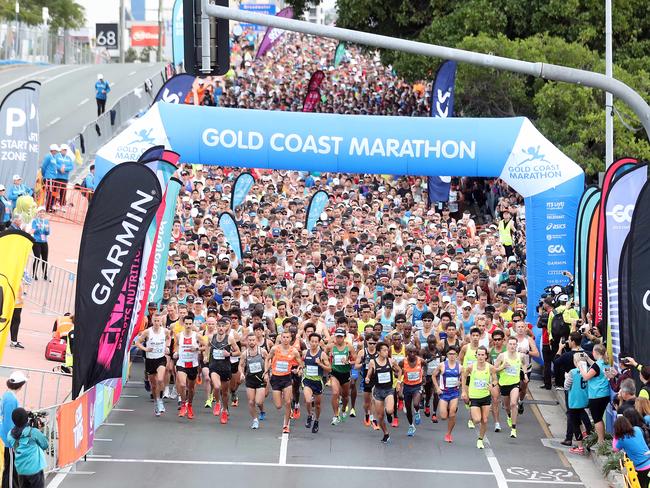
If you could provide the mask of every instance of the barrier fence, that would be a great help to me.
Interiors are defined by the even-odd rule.
[[[23,300],[41,307],[41,312],[62,315],[68,312],[73,313],[76,283],[76,274],[68,270],[49,264],[41,259],[29,255],[23,278]],[[47,279],[44,278],[47,271]]]
[[[87,188],[67,182],[62,182],[50,180],[46,180],[43,185],[43,190],[39,198],[39,205],[45,206],[51,220],[62,221],[81,224],[84,222],[93,191]]]

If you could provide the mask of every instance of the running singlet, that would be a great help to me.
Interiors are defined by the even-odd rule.
[[[294,348],[290,346],[288,352],[283,351],[282,347],[278,347],[274,354],[271,366],[272,374],[276,376],[286,376],[291,374],[291,366],[294,361]]]
[[[362,365],[363,377],[365,378],[369,368],[370,361],[375,359],[379,356],[376,350],[374,353],[370,353],[368,349],[364,347],[364,360]]]
[[[404,360],[403,367],[403,382],[405,385],[416,386],[422,384],[422,359],[417,356],[414,366],[411,366],[408,359]]]
[[[346,373],[351,370],[351,366],[349,363],[349,360],[347,364],[345,362],[349,357],[349,348],[347,345],[340,351],[335,344],[332,348],[332,370],[336,372],[342,373]]]
[[[517,337],[518,343],[517,348],[517,352],[522,353],[524,367],[524,371],[529,372],[532,370],[532,363],[531,365],[528,353],[530,352],[530,342],[527,335],[524,339],[520,341]]]
[[[426,307],[422,310],[419,310],[416,305],[413,307],[412,320],[412,324],[415,329],[418,330],[422,329],[423,325],[422,320],[422,315],[426,312],[428,311],[428,307],[424,306]]]
[[[426,372],[427,380],[429,380],[431,376],[438,367],[440,363],[440,358],[437,350],[433,352],[426,349],[423,354],[423,358],[426,364]]]
[[[304,378],[317,382],[322,380],[323,371],[322,367],[317,364],[316,360],[320,359],[323,352],[319,347],[318,352],[314,355],[312,355],[311,351],[307,350],[304,360]]]
[[[233,356],[231,355],[229,359],[231,364],[235,364],[239,362],[240,360],[240,356]],[[232,328],[229,332],[228,336],[230,337],[234,337],[234,334]],[[241,347],[241,343],[239,342],[237,342],[238,347],[242,348]],[[241,327],[239,332],[241,337]]]
[[[501,351],[497,351],[494,347],[490,349],[488,359],[490,363],[494,365],[496,362],[497,357],[498,358],[499,354],[506,352],[507,350],[506,346],[503,346]]]
[[[145,355],[147,359],[158,359],[164,356],[166,339],[165,329],[161,329],[159,333],[155,333],[152,328],[148,328],[148,335],[146,341],[147,346],[152,348],[152,352],[146,352]]]
[[[247,350],[247,356],[245,372],[247,376],[255,376],[258,380],[262,377],[264,366],[264,360],[261,352],[261,348],[258,346],[254,355],[250,355],[250,350]]]
[[[384,366],[379,365],[377,358],[373,359],[375,368],[374,375],[374,382],[375,388],[384,389],[391,389],[393,386],[393,371],[388,358]]]
[[[194,368],[198,366],[198,359],[199,355],[198,346],[198,338],[196,332],[194,332],[188,337],[183,333],[178,337],[182,342],[178,344],[179,349],[178,354],[178,360],[177,365],[186,368]]]
[[[217,340],[217,334],[214,334],[210,342],[211,348],[211,353],[210,362],[213,369],[230,370],[229,362],[225,355],[225,351],[230,352],[231,348],[228,335],[225,335],[222,340]]]
[[[440,386],[443,391],[453,390],[457,390],[459,388],[460,378],[460,365],[457,361],[453,368],[451,368],[447,360],[445,360],[444,365],[444,371],[442,375],[442,380]]]
[[[477,349],[472,349],[471,344],[467,346],[463,360],[463,368],[467,368],[469,365],[473,365],[476,361],[477,360],[476,355]]]
[[[402,347],[400,351],[396,351],[392,345],[391,348],[391,357],[398,363],[404,359],[406,355],[405,351],[405,347],[403,344]]]
[[[516,359],[511,359],[506,355],[504,360],[505,368],[500,373],[498,380],[499,386],[507,386],[517,384],[521,381],[520,374],[522,366],[521,356],[518,353]]]
[[[489,383],[490,385],[490,367],[486,364],[484,370],[479,370],[476,366],[472,368],[472,372],[470,374],[470,379],[468,392],[470,399],[481,399],[490,396]]]

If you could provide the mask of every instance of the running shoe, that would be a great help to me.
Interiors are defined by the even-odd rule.
[[[438,423],[438,419],[436,414],[434,413],[431,417],[432,422],[434,423]]]
[[[166,410],[163,402],[162,399],[159,399],[158,402],[158,408],[161,414],[166,412]]]
[[[350,411],[349,416],[352,418],[356,418],[356,412],[354,408],[353,407]]]
[[[319,421],[317,420],[316,419],[313,423],[312,429],[312,433],[316,434],[319,430]]]
[[[340,420],[343,422],[347,420],[348,413],[347,412],[347,408],[346,410],[342,412],[340,416]]]
[[[475,425],[473,421],[470,418],[467,423],[468,428],[471,429],[475,429]]]
[[[284,427],[283,425],[282,433],[285,434],[285,433],[288,434],[290,433],[290,429],[289,425],[285,425]]]
[[[300,408],[301,407],[297,406],[293,409],[293,417],[291,418],[298,419],[299,419],[301,415]]]
[[[513,438],[517,438],[517,433],[516,428],[512,428],[511,430],[510,437]]]
[[[426,406],[424,410],[424,413],[426,417],[429,417],[431,412],[430,411],[430,407],[428,406]]]
[[[495,422],[495,424],[494,431],[498,433],[499,432],[501,432],[501,427],[499,422]]]
[[[521,415],[524,413],[524,406],[523,402],[520,401],[519,403],[518,410],[518,414]]]
[[[207,398],[207,399],[204,405],[204,408],[212,408],[213,403],[213,399],[211,395]]]
[[[170,389],[169,385],[165,387],[163,394],[163,398],[170,398]]]
[[[259,421],[256,417],[252,422],[250,428],[254,430],[258,429],[259,427]]]
[[[216,402],[213,407],[213,415],[215,416],[219,416],[221,412],[221,406],[220,402]]]
[[[370,418],[368,414],[367,413],[364,417],[364,424],[366,427],[370,426]]]
[[[332,418],[331,425],[339,425],[341,421],[339,417],[337,416],[335,416]]]
[[[396,409],[400,410],[403,410],[404,408],[404,401],[401,399],[399,399],[398,402],[398,408]]]
[[[259,415],[259,419],[260,421],[264,421],[266,417],[266,412],[262,411],[261,411]]]
[[[415,435],[416,429],[413,425],[410,425],[407,432],[407,436],[412,437]]]
[[[238,398],[236,394],[233,394],[231,402],[231,406],[237,408],[239,403]]]
[[[584,447],[578,446],[577,446],[569,449],[569,452],[573,454],[582,455],[584,455],[585,452]]]
[[[419,411],[416,411],[414,416],[415,424],[416,425],[420,425],[421,421],[421,416]]]
[[[225,410],[222,410],[220,418],[220,423],[223,424],[227,424],[228,420],[228,411],[224,409]]]
[[[372,428],[376,431],[380,429],[380,428],[377,421],[373,419],[371,422]]]
[[[444,437],[445,442],[451,443],[453,442],[453,438],[451,434],[446,434]]]
[[[512,420],[511,416],[508,416],[507,419],[507,424],[509,428],[512,428]]]
[[[384,444],[388,444],[390,441],[390,436],[387,432],[380,441]]]
[[[394,428],[398,428],[399,426],[399,421],[397,417],[394,417],[392,423],[391,421],[391,426]]]
[[[169,398],[174,399],[175,399],[179,396],[175,385],[172,385],[171,390],[170,388]]]
[[[312,421],[313,419],[311,415],[308,415],[306,421],[305,426],[308,430],[309,429],[312,427]]]
[[[161,414],[158,408],[158,407],[157,403],[154,407],[154,414],[156,417],[160,417]]]
[[[484,449],[484,444],[483,440],[479,438],[480,439],[477,439],[476,445],[478,449]]]
[[[188,404],[187,409],[187,417],[188,419],[192,419],[194,418],[194,414],[192,404]]]
[[[188,410],[187,405],[183,402],[180,408],[178,415],[180,417],[185,417],[187,414]]]

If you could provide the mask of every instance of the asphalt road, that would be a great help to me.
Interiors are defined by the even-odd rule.
[[[330,426],[331,413],[328,400],[323,411],[320,432],[314,435],[304,427],[305,409],[300,419],[292,422],[291,435],[281,434],[281,417],[267,398],[266,407],[268,416],[257,432],[249,429],[250,420],[244,402],[231,410],[231,421],[222,426],[208,409],[203,409],[204,393],[198,394],[195,420],[177,417],[175,402],[167,401],[167,413],[161,418],[154,418],[152,404],[146,391],[133,383],[124,390],[125,395],[95,436],[95,447],[85,462],[77,462],[76,473],[50,481],[49,488],[136,486],[141,488],[190,487],[219,485],[281,487],[308,486],[312,488],[344,486],[449,486],[490,488],[495,487],[584,486],[575,473],[554,449],[543,447],[541,439],[547,436],[538,421],[534,407],[529,406],[518,424],[518,439],[510,439],[505,430],[498,434],[488,430],[489,449],[476,450],[476,430],[467,429],[468,412],[461,407],[453,445],[443,442],[446,424],[434,424],[425,416],[413,439],[406,436],[405,418],[402,413],[400,427],[391,431],[392,442],[388,446],[380,443],[381,434],[363,426],[362,418],[350,419],[338,426]]]
[[[40,137],[41,157],[45,154],[50,144],[55,143],[60,144],[65,142],[81,131],[84,126],[96,119],[96,108],[94,87],[98,73],[102,73],[112,86],[107,105],[107,110],[121,97],[143,83],[147,79],[162,71],[164,65],[159,63],[144,63],[138,64],[70,65],[58,65],[44,66],[22,65],[0,69],[0,101],[12,90],[31,80],[42,82],[40,101]]]

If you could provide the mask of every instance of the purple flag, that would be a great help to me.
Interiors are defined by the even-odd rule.
[[[286,31],[285,30],[272,27],[268,27],[264,37],[259,47],[256,57],[257,58],[263,57],[283,36]],[[287,18],[293,18],[293,10],[290,6],[279,11],[275,16]]]

